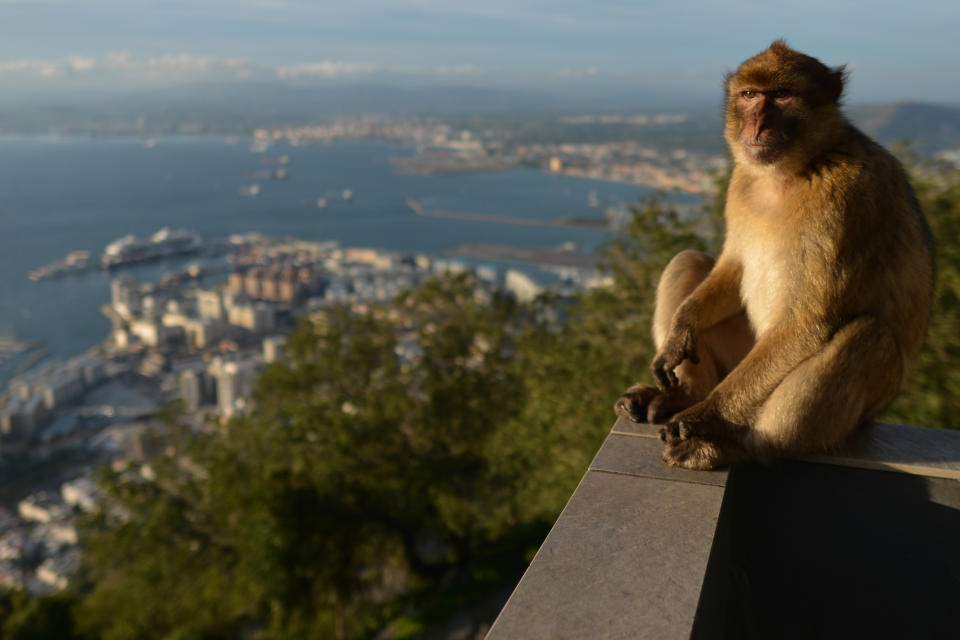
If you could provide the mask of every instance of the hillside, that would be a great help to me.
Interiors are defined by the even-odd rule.
[[[852,119],[869,134],[884,144],[888,144],[901,140],[916,141],[918,151],[931,153],[945,149],[960,148],[960,107],[922,103],[901,102],[883,105],[853,108],[849,110]]]

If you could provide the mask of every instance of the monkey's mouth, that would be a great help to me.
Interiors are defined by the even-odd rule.
[[[776,141],[768,140],[764,141],[758,140],[744,140],[743,146],[749,155],[754,159],[758,161],[770,161],[777,157],[781,151],[782,145]]]

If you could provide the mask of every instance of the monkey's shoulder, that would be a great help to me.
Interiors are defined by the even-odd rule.
[[[848,122],[831,145],[827,146],[821,154],[813,158],[802,174],[803,181],[808,191],[834,197],[841,191],[847,201],[862,201],[864,197],[874,197],[878,192],[901,198],[912,193],[906,173],[901,164],[888,150]]]

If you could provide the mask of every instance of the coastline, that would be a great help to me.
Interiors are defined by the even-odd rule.
[[[99,269],[42,281],[29,281],[29,271],[81,248],[97,256],[108,243],[126,234],[147,235],[164,226],[191,229],[207,239],[257,229],[269,235],[335,240],[343,246],[361,246],[442,256],[447,249],[471,243],[503,243],[534,248],[576,243],[589,253],[610,232],[585,224],[507,227],[494,221],[427,218],[414,215],[404,202],[413,196],[428,209],[487,212],[493,216],[510,217],[514,212],[546,223],[559,217],[574,220],[596,217],[601,211],[587,206],[589,192],[598,192],[604,205],[636,202],[647,195],[646,187],[602,180],[576,180],[534,169],[513,169],[502,172],[435,176],[395,175],[389,158],[416,151],[398,142],[357,141],[295,147],[279,142],[265,155],[249,151],[249,139],[229,145],[222,136],[179,136],[159,139],[153,148],[142,147],[138,138],[39,137],[2,135],[7,151],[0,160],[0,206],[6,212],[0,221],[0,270],[8,276],[0,306],[0,327],[24,342],[42,340],[56,362],[69,359],[102,342],[110,327],[98,310],[109,298],[111,275]],[[245,198],[236,195],[247,171],[259,168],[262,157],[289,154],[289,180],[266,183],[259,197]],[[173,258],[130,267],[130,273],[139,280],[156,280],[166,272],[181,271],[192,258]],[[324,211],[316,208],[317,194],[352,188],[352,202],[332,202]],[[0,365],[0,388],[5,388],[22,356]],[[46,189],[52,176],[57,176],[58,190]]]

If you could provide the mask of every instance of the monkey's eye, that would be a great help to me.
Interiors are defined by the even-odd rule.
[[[783,88],[779,88],[769,92],[769,96],[774,99],[779,100],[791,97],[792,93],[787,89]]]
[[[748,99],[752,99],[758,96],[758,92],[754,90],[745,90],[741,92],[741,97]]]

